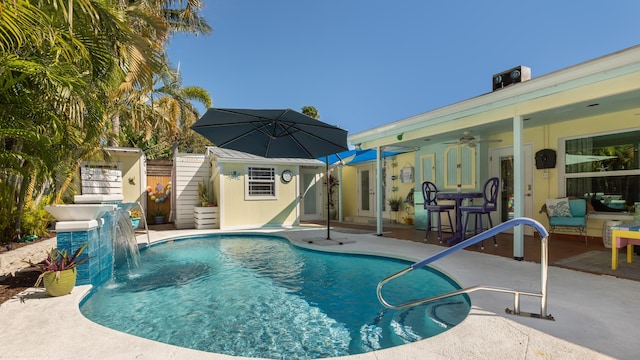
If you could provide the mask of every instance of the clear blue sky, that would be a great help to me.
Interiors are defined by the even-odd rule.
[[[353,134],[490,92],[492,75],[519,65],[530,66],[533,78],[639,44],[640,44],[640,0],[596,1],[592,0],[480,1],[386,0],[207,0],[203,14],[213,28],[212,35],[201,37],[178,35],[172,39],[169,54],[172,64],[179,64],[184,86],[201,86],[211,93],[215,108],[291,108],[299,111],[303,105],[316,106],[321,120],[341,127]]]

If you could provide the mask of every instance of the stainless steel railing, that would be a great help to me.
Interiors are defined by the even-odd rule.
[[[386,307],[392,309],[400,309],[438,300],[457,295],[469,293],[480,290],[484,290],[514,294],[514,310],[506,309],[507,313],[521,316],[525,316],[550,320],[554,320],[553,316],[547,314],[547,293],[548,271],[548,231],[538,222],[532,219],[526,218],[514,218],[499,225],[448,248],[413,264],[407,268],[385,278],[378,283],[377,288],[377,296],[380,302]],[[526,225],[531,226],[537,230],[541,238],[541,288],[539,292],[519,290],[483,285],[478,285],[442,294],[409,302],[399,305],[392,305],[385,300],[382,295],[382,287],[388,282],[405,274],[474,244],[494,236],[501,232],[518,225]],[[520,311],[520,295],[536,297],[540,297],[540,314],[535,314]]]

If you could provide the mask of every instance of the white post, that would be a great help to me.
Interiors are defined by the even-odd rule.
[[[525,177],[524,173],[523,142],[523,121],[522,116],[518,115],[513,118],[514,167],[514,217],[524,217],[524,181]],[[516,260],[524,260],[524,230],[523,225],[517,225],[514,229],[514,234],[513,255]]]

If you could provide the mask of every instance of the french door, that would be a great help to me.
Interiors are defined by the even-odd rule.
[[[508,220],[514,218],[514,151],[513,147],[501,147],[490,149],[491,167],[491,177],[498,177],[501,182],[499,194],[497,214],[492,217],[494,225]],[[533,218],[533,167],[532,144],[525,144],[522,149],[524,162],[524,179],[522,179],[524,192],[524,217]],[[524,229],[524,235],[533,235],[533,228],[527,225]]]

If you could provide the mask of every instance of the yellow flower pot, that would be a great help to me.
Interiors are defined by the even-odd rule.
[[[45,288],[47,292],[50,296],[60,296],[68,294],[72,291],[75,285],[77,273],[75,268],[71,269],[58,272],[50,272],[45,274],[43,278]]]

